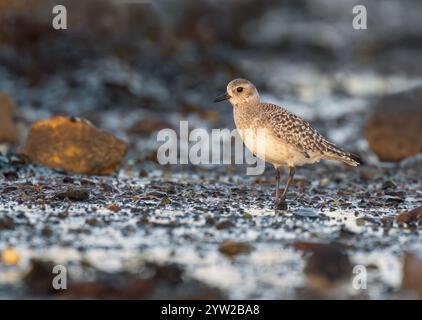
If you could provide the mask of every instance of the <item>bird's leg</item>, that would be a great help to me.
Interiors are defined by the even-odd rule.
[[[295,173],[295,167],[289,167],[290,170],[289,173],[288,179],[284,190],[281,196],[280,202],[284,202],[286,197],[287,192],[290,185],[293,180],[293,177]]]
[[[279,188],[281,171],[279,166],[275,168],[276,172],[276,189],[275,210],[286,210],[287,208],[286,204],[283,199],[282,201],[280,198],[280,190]]]
[[[280,190],[279,192],[280,176],[280,168],[278,167],[275,168],[276,172],[276,195],[275,193],[276,202],[278,202],[279,196]]]

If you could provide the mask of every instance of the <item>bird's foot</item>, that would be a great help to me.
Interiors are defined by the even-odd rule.
[[[284,200],[280,200],[282,199],[275,201],[275,208],[276,212],[278,210],[286,210],[288,209],[287,202]]]

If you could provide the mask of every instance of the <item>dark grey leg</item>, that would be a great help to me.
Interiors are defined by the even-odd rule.
[[[278,202],[279,196],[280,190],[279,192],[280,176],[280,168],[278,167],[275,168],[276,172],[276,195],[275,193],[276,202]]]
[[[295,173],[295,167],[289,167],[290,170],[289,173],[288,179],[284,190],[281,196],[280,202],[284,202],[286,197],[287,192],[290,185],[293,180],[293,177]]]
[[[279,167],[274,169],[276,169],[276,187],[275,206],[275,210],[287,210],[287,206],[285,202],[284,201],[280,199],[280,194],[279,183],[280,185],[281,168]]]

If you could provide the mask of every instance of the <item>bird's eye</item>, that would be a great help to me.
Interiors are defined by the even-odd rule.
[[[241,93],[243,91],[243,87],[237,87],[236,91],[237,89],[237,92]]]

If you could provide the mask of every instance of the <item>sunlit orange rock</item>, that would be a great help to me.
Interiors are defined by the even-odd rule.
[[[7,265],[16,265],[20,261],[20,257],[16,250],[15,250],[12,248],[7,248],[1,252],[1,257],[0,262],[2,262]]]
[[[156,131],[167,128],[174,129],[172,125],[165,121],[158,119],[140,119],[134,123],[129,129],[128,132],[129,134],[140,135],[149,135]]]
[[[79,173],[97,175],[109,175],[113,173],[121,163],[128,148],[125,143],[111,134],[100,130],[94,127],[89,121],[82,119],[78,119],[61,116],[56,116],[48,119],[36,121],[32,126],[30,130],[25,144],[21,152],[35,163],[72,172]]]
[[[0,92],[0,142],[17,143],[19,139],[19,131],[13,120],[16,111],[15,106],[8,94]]]

